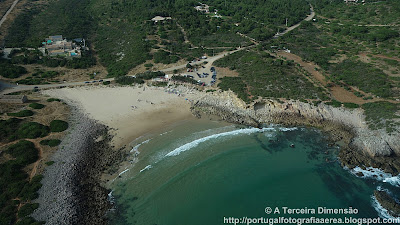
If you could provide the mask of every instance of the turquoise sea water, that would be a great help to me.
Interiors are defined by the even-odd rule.
[[[366,217],[372,218],[379,217],[371,195],[378,186],[396,191],[391,185],[371,179],[358,178],[340,166],[336,158],[338,147],[329,147],[322,134],[315,129],[303,128],[284,128],[275,126],[262,129],[239,126],[218,122],[200,120],[198,121],[188,121],[155,135],[141,138],[133,142],[132,156],[136,155],[139,162],[130,167],[114,181],[112,196],[116,206],[110,214],[111,224],[164,225],[178,225],[182,224],[205,225],[224,224],[224,217],[261,217],[268,218],[281,216],[288,217],[310,217],[343,218],[347,215],[325,215],[311,214],[305,215],[283,214],[282,207],[316,209],[323,207],[334,209],[348,208],[357,209],[358,214],[348,216],[361,218]],[[279,208],[281,214],[270,215],[265,213],[265,207]]]

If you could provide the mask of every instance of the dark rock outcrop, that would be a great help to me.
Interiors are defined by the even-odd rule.
[[[385,191],[381,190],[375,190],[374,193],[374,195],[377,200],[381,206],[387,210],[388,210],[389,214],[394,217],[400,217],[400,205],[396,200],[392,198],[392,196]]]

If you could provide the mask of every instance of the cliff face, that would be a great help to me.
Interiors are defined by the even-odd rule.
[[[238,99],[233,92],[213,92],[205,95],[192,103],[192,110],[195,114],[204,113],[216,115],[229,122],[257,126],[270,123],[281,124],[287,126],[311,126],[320,128],[330,133],[332,140],[336,141],[343,140],[346,145],[351,149],[371,158],[385,156],[395,157],[395,155],[400,155],[400,138],[399,133],[392,134],[388,134],[383,130],[370,130],[366,124],[362,109],[355,109],[351,110],[343,108],[336,108],[322,103],[316,106],[298,101],[290,101],[280,102],[272,100],[259,100],[249,105],[245,104],[242,100]]]

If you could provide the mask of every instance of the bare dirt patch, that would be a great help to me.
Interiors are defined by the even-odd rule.
[[[320,72],[315,69],[321,70],[320,69],[320,67],[315,64],[311,62],[305,62],[298,56],[294,54],[286,52],[280,51],[275,54],[278,56],[285,57],[286,59],[295,61],[297,63],[309,73],[324,86],[328,83],[327,82],[324,75]]]
[[[338,86],[335,86],[330,88],[331,93],[336,100],[342,102],[354,103],[359,104],[363,104],[367,102],[369,102],[368,101],[356,96],[352,92],[347,90],[342,87]]]
[[[149,60],[142,64],[137,66],[129,71],[128,74],[129,75],[134,75],[140,73],[142,73],[148,70],[145,66],[145,64],[153,64],[153,65],[150,69],[150,70],[155,71],[167,69],[172,67],[176,67],[184,64],[188,62],[187,61],[183,59],[182,59],[174,63],[170,64],[154,63],[153,60]]]
[[[226,77],[238,77],[239,75],[239,73],[237,71],[231,70],[228,68],[219,67],[215,67],[215,68],[217,72],[217,78],[216,85],[217,85],[221,82],[219,78]]]

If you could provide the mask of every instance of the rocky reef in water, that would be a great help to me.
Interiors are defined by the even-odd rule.
[[[386,191],[382,190],[375,190],[374,193],[374,195],[379,204],[388,211],[389,214],[394,217],[400,217],[400,204],[389,194]]]

